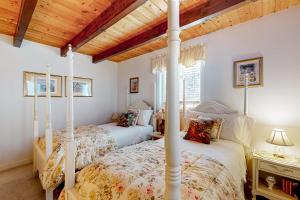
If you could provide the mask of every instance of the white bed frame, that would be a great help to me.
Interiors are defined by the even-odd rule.
[[[180,191],[181,180],[180,171],[180,134],[179,81],[178,71],[180,48],[180,40],[179,36],[180,32],[179,23],[179,0],[168,0],[168,45],[167,68],[168,73],[167,84],[167,96],[166,119],[166,124],[165,147],[166,156],[165,199],[170,200],[179,200],[181,196]],[[75,148],[73,131],[74,127],[73,102],[73,91],[70,87],[73,81],[73,54],[71,45],[69,45],[68,57],[69,61],[68,87],[67,112],[67,130],[64,141],[65,153],[66,153],[65,166],[65,196],[67,200],[78,200],[80,197],[74,188],[75,182]],[[47,102],[46,139],[46,158],[51,154],[52,140],[51,107],[51,100],[49,87],[50,79],[50,69],[48,66],[47,77]],[[35,162],[34,163],[35,169],[41,170],[47,160],[43,157],[43,153],[36,149],[34,154],[35,158]],[[244,115],[248,115],[248,74],[245,78],[244,99]],[[35,95],[34,134],[35,140],[38,135],[38,120],[36,106],[37,95]],[[52,191],[47,191],[45,199],[50,200],[53,198]],[[155,113],[157,108],[156,100],[154,102]],[[186,106],[184,100],[184,113]],[[154,83],[154,90],[156,86]],[[157,98],[155,91],[155,98]]]

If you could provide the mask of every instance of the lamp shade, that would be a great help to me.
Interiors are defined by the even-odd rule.
[[[282,129],[273,129],[271,134],[270,137],[266,140],[267,142],[275,145],[284,146],[293,146],[293,144],[288,138],[285,131]]]

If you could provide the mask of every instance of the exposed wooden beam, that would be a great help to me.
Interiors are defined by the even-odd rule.
[[[67,50],[68,52],[68,44],[72,44],[72,50],[75,51],[82,46],[110,27],[121,19],[140,6],[146,2],[148,0],[115,0],[107,9],[98,16],[78,34],[69,42],[63,47],[61,49],[61,56],[66,56]]]
[[[38,0],[23,0],[22,3],[20,10],[20,12],[16,29],[16,32],[14,38],[13,45],[16,47],[20,47],[24,38],[26,32],[32,17],[34,11]]]
[[[201,23],[213,17],[231,9],[244,5],[244,3],[249,2],[249,0],[207,0],[207,2],[194,7],[190,9],[184,11],[180,13],[180,26],[182,30],[186,29]],[[149,30],[147,30],[115,46],[101,52],[93,57],[93,63],[99,62],[109,58],[113,56],[135,48],[152,41],[162,36],[166,33],[167,29],[167,19],[164,19],[163,21]]]

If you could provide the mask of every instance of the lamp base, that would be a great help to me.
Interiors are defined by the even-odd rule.
[[[280,146],[275,146],[274,149],[273,156],[277,158],[282,158],[282,159],[286,157],[285,154],[284,148]]]
[[[284,159],[285,157],[285,155],[281,154],[273,153],[273,156],[277,158],[281,158]]]

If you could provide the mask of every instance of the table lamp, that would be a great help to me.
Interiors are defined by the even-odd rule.
[[[285,158],[285,154],[284,151],[283,146],[293,146],[293,144],[288,138],[285,131],[282,129],[273,129],[269,138],[265,141],[271,144],[276,145],[274,151],[273,155],[276,157],[283,158]]]

